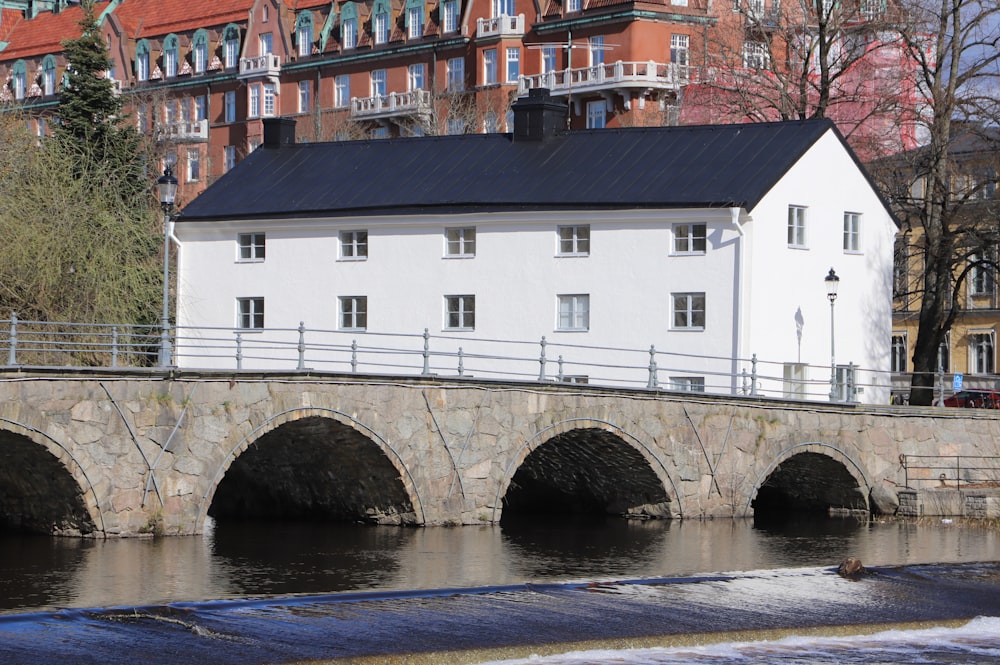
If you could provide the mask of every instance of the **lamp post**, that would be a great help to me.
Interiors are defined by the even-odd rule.
[[[824,279],[826,285],[827,297],[830,303],[831,315],[831,360],[830,401],[837,401],[837,389],[835,355],[835,337],[834,314],[834,305],[837,297],[840,278],[831,266],[830,271]]]
[[[174,207],[178,183],[177,179],[173,175],[172,169],[169,164],[165,169],[163,175],[157,179],[157,186],[159,198],[164,217],[163,287],[161,325],[161,334],[158,363],[159,367],[169,367],[172,363],[172,352],[169,331],[169,254],[170,222]]]

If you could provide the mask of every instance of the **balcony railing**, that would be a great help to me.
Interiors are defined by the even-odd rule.
[[[431,93],[427,90],[416,90],[408,92],[392,93],[361,98],[357,97],[351,99],[351,116],[357,118],[372,119],[425,114],[431,112]]]
[[[646,88],[676,90],[698,80],[698,69],[692,66],[670,63],[617,61],[617,62],[586,67],[552,71],[541,74],[521,77],[519,83],[519,94],[526,94],[530,88],[548,88],[553,95],[564,95],[570,92],[589,92],[631,88]]]
[[[164,123],[158,127],[157,136],[157,140],[162,141],[208,141],[208,119],[194,121],[181,121]]]
[[[239,64],[239,78],[247,78],[261,76],[278,76],[280,73],[281,65],[280,56],[276,54],[268,54],[251,58],[241,58]]]
[[[477,39],[496,37],[521,36],[525,34],[524,21],[524,15],[520,14],[515,16],[503,15],[490,18],[482,18],[477,20],[477,30],[476,35]]]

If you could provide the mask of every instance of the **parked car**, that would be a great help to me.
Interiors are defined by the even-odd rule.
[[[944,405],[948,407],[983,408],[993,409],[1000,408],[1000,393],[987,390],[962,390],[949,397],[944,400]]]

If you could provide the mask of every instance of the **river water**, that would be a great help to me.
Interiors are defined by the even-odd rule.
[[[234,663],[331,662],[374,663],[510,663],[538,665],[693,663],[994,663],[1000,661],[1000,531],[946,523],[900,524],[818,519],[756,529],[751,521],[599,522],[567,519],[488,527],[407,528],[309,524],[222,524],[204,536],[145,540],[87,541],[3,534],[0,543],[0,663]],[[855,580],[840,579],[831,568],[848,556],[860,557],[870,572]]]

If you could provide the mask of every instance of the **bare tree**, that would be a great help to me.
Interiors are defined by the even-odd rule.
[[[912,361],[910,403],[925,406],[933,402],[933,382],[940,349],[964,301],[962,295],[968,279],[979,270],[995,271],[998,236],[995,190],[1000,135],[997,128],[1000,106],[1000,7],[995,0],[909,0],[907,22],[900,27],[906,51],[918,64],[917,83],[926,96],[926,144],[919,150],[904,154],[883,166],[882,178],[910,232],[905,235],[901,251],[921,257],[909,295],[919,306],[919,317]]]

